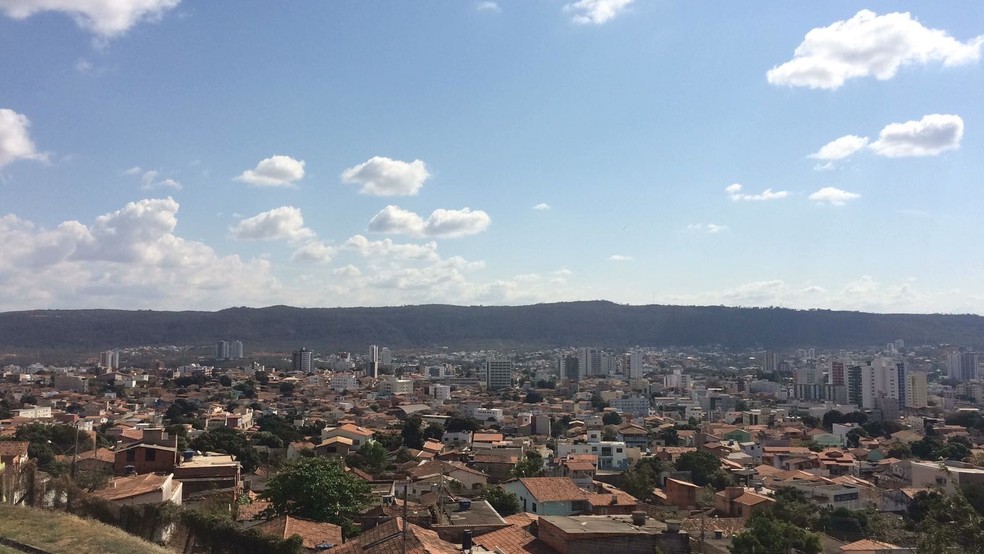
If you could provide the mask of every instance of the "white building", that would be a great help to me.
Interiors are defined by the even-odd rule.
[[[339,373],[331,375],[331,387],[333,391],[337,392],[354,391],[359,389],[359,384],[357,379],[354,374],[348,373]]]
[[[487,408],[477,407],[472,412],[472,417],[482,422],[487,422],[490,418],[497,422],[501,421],[503,417],[503,411],[499,408]]]
[[[378,392],[385,395],[410,394],[413,392],[413,381],[408,379],[400,379],[395,376],[388,376],[378,382]]]
[[[602,369],[602,354],[601,350],[594,348],[582,348],[579,354],[578,363],[579,375],[581,378],[600,375],[603,374]]]
[[[629,368],[628,375],[629,379],[638,379],[642,377],[643,373],[642,352],[633,350],[629,354]]]
[[[119,350],[109,350],[100,353],[99,367],[107,369],[119,369]]]
[[[432,389],[434,397],[437,401],[443,402],[451,399],[451,387],[448,385],[443,385],[439,384],[433,386]]]
[[[486,384],[488,390],[499,390],[512,387],[512,375],[513,365],[512,361],[506,360],[486,360]]]
[[[906,401],[905,407],[919,409],[928,407],[928,392],[927,373],[911,371],[906,373],[905,379]]]
[[[630,414],[635,417],[645,417],[651,415],[651,404],[648,398],[641,396],[625,397],[611,400],[609,403],[611,407],[620,412]]]
[[[898,367],[891,358],[877,357],[869,363],[861,368],[861,392],[862,408],[869,409],[875,409],[875,398],[882,396],[896,400],[900,400],[899,377]]]
[[[557,456],[562,459],[574,454],[587,455],[596,455],[598,459],[598,469],[627,469],[629,465],[628,448],[623,441],[601,441],[601,431],[597,429],[589,429],[587,443],[577,443],[566,441],[557,441]]]

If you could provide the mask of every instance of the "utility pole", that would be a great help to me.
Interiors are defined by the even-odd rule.
[[[73,480],[77,477],[77,462],[79,442],[79,438],[80,430],[79,423],[77,420],[75,423],[76,429],[75,440],[75,444],[73,452],[73,457],[72,464],[70,470],[70,474]]]
[[[404,485],[404,495],[403,518],[402,540],[401,553],[406,554],[407,550],[408,507],[408,489],[411,477],[407,476]]]

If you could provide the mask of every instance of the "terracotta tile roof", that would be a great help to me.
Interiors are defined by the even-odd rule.
[[[764,502],[773,503],[775,502],[775,500],[766,496],[755,493],[747,492],[735,499],[734,502],[745,505],[753,506]]]
[[[838,549],[842,552],[875,551],[873,552],[895,549],[900,549],[901,547],[888,543],[867,539],[863,539],[858,541],[843,545]]]
[[[578,487],[571,478],[563,477],[535,477],[533,478],[522,478],[518,480],[530,493],[538,502],[581,500],[587,500],[589,495]]]
[[[500,552],[504,554],[519,554],[523,553],[538,554],[552,554],[556,551],[542,542],[521,526],[513,525],[480,536],[474,539],[474,544],[494,552]]]
[[[359,554],[363,553],[380,554],[400,554],[403,550],[403,522],[401,518],[396,518],[381,524],[352,539],[344,544],[329,550],[334,554]],[[410,554],[460,554],[457,546],[446,542],[440,539],[436,532],[431,531],[410,523],[407,527],[405,553]]]
[[[6,458],[11,457],[27,456],[28,452],[29,442],[25,441],[8,441],[0,441],[0,457]]]
[[[342,545],[343,541],[341,527],[330,523],[312,521],[284,515],[271,519],[254,527],[256,529],[264,533],[286,539],[296,534],[301,536],[303,548],[314,549],[320,544]]]
[[[473,442],[498,442],[504,440],[504,435],[499,433],[473,433]]]
[[[168,479],[172,475],[159,475],[151,473],[133,476],[116,478],[112,480],[107,487],[94,492],[91,494],[105,500],[119,500],[150,493],[161,490]]]

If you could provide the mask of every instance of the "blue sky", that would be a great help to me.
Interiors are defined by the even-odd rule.
[[[347,306],[440,303],[491,305],[598,299],[620,302],[848,309],[872,312],[984,312],[984,192],[984,4],[927,2],[705,3],[650,0],[543,0],[285,3],[166,0],[0,0],[0,310],[47,308],[217,309],[243,305]]]

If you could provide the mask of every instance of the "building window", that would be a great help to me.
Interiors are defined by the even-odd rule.
[[[152,449],[146,449],[145,452],[145,461],[155,461],[156,459],[156,450]]]
[[[532,503],[532,512],[535,513],[537,512],[537,505],[534,501],[534,503]]]
[[[622,453],[623,451],[623,449],[622,448],[618,448],[616,449],[617,453]]]

